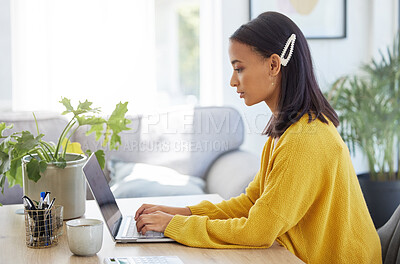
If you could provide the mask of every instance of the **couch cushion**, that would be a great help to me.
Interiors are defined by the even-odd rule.
[[[44,134],[43,140],[48,141],[52,141],[57,143],[58,139],[68,122],[67,117],[56,113],[50,112],[35,112],[39,128],[40,133]],[[4,132],[4,135],[8,136],[10,134],[14,132],[20,132],[24,130],[30,131],[33,135],[37,135],[36,123],[33,116],[32,112],[4,112],[0,114],[0,123],[4,122],[8,125],[13,124],[13,128]]]
[[[107,163],[110,173],[110,186],[116,198],[142,197],[159,196],[185,195],[200,194],[204,194],[205,182],[201,178],[181,174],[172,169],[166,167],[139,163],[125,162],[116,160],[112,160]]]
[[[238,149],[244,138],[244,128],[242,119],[238,111],[230,107],[194,107],[188,108],[171,109],[164,112],[139,116],[131,116],[132,123],[128,126],[133,130],[121,132],[121,139],[122,143],[118,151],[111,151],[105,147],[106,159],[117,159],[125,161],[163,166],[171,168],[182,174],[204,178],[212,163],[221,155],[232,150]],[[87,127],[83,127],[77,130],[73,141],[81,142],[83,150],[89,149],[94,150],[101,148],[101,143],[95,141],[94,134],[86,136]]]

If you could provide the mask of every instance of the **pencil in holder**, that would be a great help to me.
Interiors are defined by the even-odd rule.
[[[58,237],[62,234],[63,218],[63,206],[57,205],[50,209],[24,210],[25,219],[26,237],[26,246],[33,248],[44,248],[53,246],[58,244]]]

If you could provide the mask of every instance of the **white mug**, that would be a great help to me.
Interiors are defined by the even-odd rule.
[[[69,247],[72,253],[81,256],[88,256],[95,255],[100,250],[102,246],[103,236],[103,223],[101,220],[93,219],[74,219],[66,222],[68,242]]]

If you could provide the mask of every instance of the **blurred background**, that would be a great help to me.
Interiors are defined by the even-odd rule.
[[[308,40],[311,50],[317,77],[322,90],[327,91],[340,76],[358,73],[362,64],[379,55],[379,51],[392,44],[399,26],[399,2],[394,0],[365,0],[307,1],[289,0],[269,1],[237,0],[71,0],[0,0],[0,111],[62,111],[62,105],[58,103],[62,95],[77,101],[88,99],[101,106],[104,112],[110,111],[120,101],[129,101],[129,113],[133,115],[139,113],[154,112],[164,108],[222,105],[235,107],[241,114],[245,124],[245,141],[242,148],[259,156],[267,137],[260,135],[272,114],[264,103],[248,108],[229,84],[232,70],[228,55],[228,37],[240,26],[262,11],[280,10],[297,21],[304,33],[313,25],[321,24],[326,27],[310,33]],[[352,158],[357,174],[369,171],[365,156],[356,151]]]

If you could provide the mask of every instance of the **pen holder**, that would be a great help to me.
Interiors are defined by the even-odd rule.
[[[57,205],[49,210],[45,209],[29,210],[24,210],[25,219],[26,237],[26,246],[33,248],[44,248],[53,246],[58,244],[58,237],[62,234],[63,220],[63,206]]]

